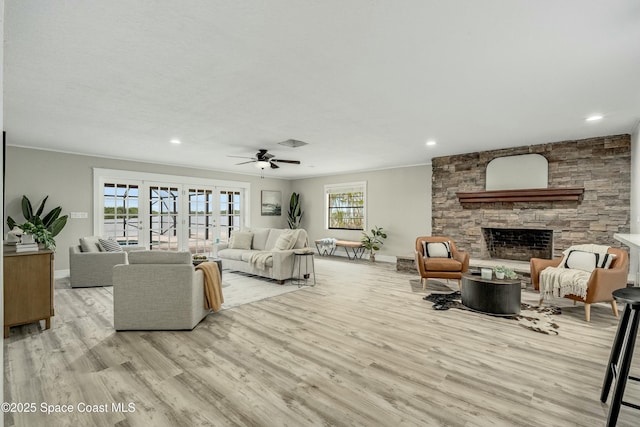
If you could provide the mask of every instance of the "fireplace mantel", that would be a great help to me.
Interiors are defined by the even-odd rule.
[[[507,190],[478,191],[472,192],[455,192],[458,198],[460,203],[481,203],[504,202],[534,202],[557,201],[579,201],[584,191],[584,187],[568,187],[564,188],[551,188],[529,189]]]

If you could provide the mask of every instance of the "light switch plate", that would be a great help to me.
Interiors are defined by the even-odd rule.
[[[83,219],[84,219],[88,218],[88,213],[86,212],[70,212],[70,218]]]

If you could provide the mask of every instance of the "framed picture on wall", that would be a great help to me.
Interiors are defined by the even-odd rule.
[[[261,195],[261,216],[280,216],[282,208],[282,199],[281,192],[279,191],[262,190]]]

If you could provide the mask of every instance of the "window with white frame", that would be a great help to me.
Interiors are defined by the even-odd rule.
[[[366,225],[366,182],[357,182],[355,183],[335,184],[325,185],[326,227],[328,229],[364,230]]]
[[[137,245],[139,242],[139,192],[138,185],[126,183],[105,182],[103,186],[103,231],[102,235],[114,239],[121,245]]]
[[[212,179],[178,176],[131,171],[94,168],[94,186],[95,190],[94,209],[94,234],[113,238],[121,245],[138,245],[154,250],[188,250],[194,253],[209,253],[217,242],[227,240],[231,230],[249,226],[250,183]]]

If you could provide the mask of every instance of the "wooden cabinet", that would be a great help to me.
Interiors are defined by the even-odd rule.
[[[52,251],[43,249],[33,252],[16,253],[14,247],[4,246],[4,338],[9,337],[9,327],[44,320],[46,329],[50,329],[50,319],[54,314],[54,255]]]

